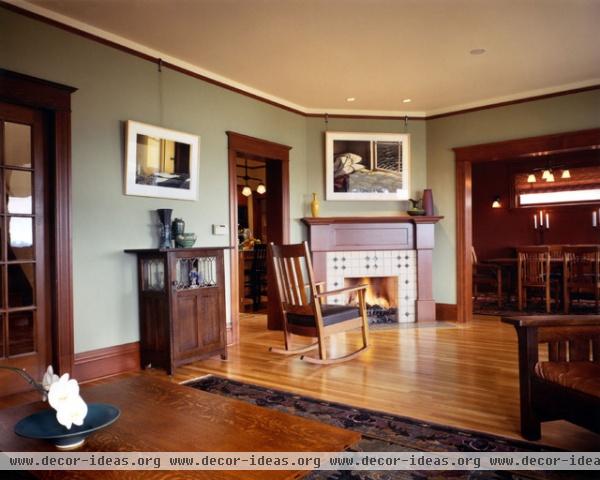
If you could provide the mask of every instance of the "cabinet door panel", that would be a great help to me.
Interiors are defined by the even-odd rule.
[[[202,303],[199,295],[178,295],[177,302],[177,307],[176,340],[176,349],[179,354],[195,354],[201,346],[199,343],[199,322],[202,317]]]
[[[222,326],[223,321],[220,306],[218,292],[214,291],[208,291],[201,297],[202,311],[202,316],[198,319],[201,324],[200,333],[201,337],[200,342],[205,349],[215,349],[220,346],[223,327]]]

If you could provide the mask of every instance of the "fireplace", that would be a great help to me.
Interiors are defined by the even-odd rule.
[[[348,277],[344,279],[346,288],[366,284],[367,286],[365,298],[367,307],[367,313],[369,324],[383,324],[398,323],[398,277],[386,276],[384,277]],[[350,304],[358,305],[358,292],[351,292],[349,300]]]
[[[380,308],[387,310],[396,309],[396,321],[402,323],[435,321],[435,303],[432,292],[434,233],[435,224],[443,217],[419,217],[397,216],[393,217],[332,217],[302,218],[308,229],[308,235],[316,280],[325,282],[328,290],[340,289],[355,282],[365,282],[365,277],[376,284],[370,288],[375,291],[382,288],[378,279],[392,277],[392,289],[397,295],[388,300],[392,306],[370,308],[372,317],[379,313],[389,322],[390,312],[379,312]],[[347,302],[347,294],[327,298],[328,302]],[[386,289],[390,291],[390,282],[385,279]]]

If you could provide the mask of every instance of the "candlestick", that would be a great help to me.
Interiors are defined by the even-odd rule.
[[[538,225],[537,216],[535,213],[533,217],[534,219],[534,229],[536,229],[537,231]]]
[[[547,212],[545,216],[546,224],[546,229],[549,229],[549,215]]]
[[[595,211],[593,211],[592,221],[592,225],[593,227],[597,227],[597,212]]]

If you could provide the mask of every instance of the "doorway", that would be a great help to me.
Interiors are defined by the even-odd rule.
[[[0,365],[24,368],[35,378],[40,379],[47,364],[52,364],[58,373],[71,372],[73,367],[73,334],[70,209],[70,95],[77,89],[9,71],[0,69]],[[15,393],[31,388],[13,372],[1,371],[0,376],[0,395]]]
[[[470,146],[454,148],[455,157],[456,187],[456,240],[457,248],[456,252],[457,312],[457,321],[462,322],[471,322],[473,314],[473,261],[472,257],[473,245],[473,165],[485,162],[494,162],[510,160],[520,161],[542,156],[555,155],[571,152],[581,152],[600,148],[600,129],[587,130],[556,134]]]
[[[241,300],[245,297],[245,257],[250,248],[257,244],[256,238],[260,239],[260,245],[271,241],[278,244],[289,243],[289,152],[291,147],[233,132],[227,132],[228,139],[230,212],[231,270],[231,328],[228,328],[228,343],[237,343],[239,339],[239,317]],[[267,261],[266,289],[267,307],[267,328],[272,329],[282,329],[282,321],[276,288],[270,266]],[[250,190],[249,195],[242,195],[245,186]],[[258,188],[262,181],[263,190]],[[243,227],[240,232],[238,226]]]

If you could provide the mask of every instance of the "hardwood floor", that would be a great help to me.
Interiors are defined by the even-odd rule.
[[[284,344],[282,333],[267,331],[265,315],[242,314],[240,344],[229,348],[229,361],[213,358],[178,368],[171,381],[182,382],[211,373],[268,387],[276,388],[318,398],[402,415],[433,422],[519,438],[519,416],[516,336],[512,327],[500,323],[497,317],[476,317],[471,324],[437,328],[413,328],[372,331],[370,336],[371,348],[357,359],[341,364],[323,367],[308,364],[297,357],[288,358],[268,352],[268,346]],[[600,451],[600,436],[561,421],[543,425],[542,443],[577,451]],[[360,343],[359,331],[340,335],[328,346],[336,355],[349,351]],[[144,373],[168,378],[163,370],[148,370]]]
[[[283,334],[266,330],[266,315],[241,314],[241,343],[229,348],[229,361],[222,361],[217,357],[177,368],[175,375],[169,378],[163,370],[149,369],[142,373],[178,383],[212,373],[230,378],[322,399],[388,412],[447,425],[483,431],[519,439],[519,416],[516,336],[512,327],[501,323],[497,317],[475,316],[471,324],[437,328],[412,328],[372,331],[370,335],[371,348],[357,359],[342,364],[320,367],[303,362],[297,357],[288,358],[268,352],[269,345],[283,346]],[[600,451],[600,436],[560,420],[543,425],[542,443],[574,451]],[[340,335],[328,347],[337,355],[356,347],[361,340],[358,332]],[[0,409],[40,399],[35,392],[0,398]],[[110,382],[119,377],[111,377],[94,383]]]

